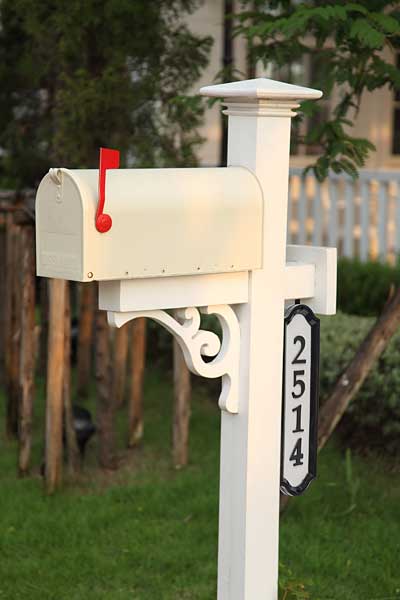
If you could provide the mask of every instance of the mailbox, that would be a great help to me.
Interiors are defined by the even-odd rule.
[[[290,493],[302,491],[315,473],[310,432],[315,437],[317,320],[312,313],[333,314],[336,308],[336,249],[286,245],[290,124],[299,100],[317,99],[323,94],[319,91],[261,78],[202,88],[202,95],[223,98],[228,122],[228,168],[119,170],[118,150],[101,149],[99,170],[51,169],[39,186],[36,205],[37,273],[42,276],[80,281],[99,280],[99,307],[107,311],[110,324],[119,327],[140,317],[152,318],[176,337],[191,372],[207,378],[221,377],[221,442],[218,600],[276,600],[278,593],[279,490],[280,486],[282,374],[285,378],[284,430],[287,442],[282,448],[284,489]],[[214,333],[200,315],[215,315],[221,325],[221,337]],[[286,318],[284,347],[284,302],[306,301],[292,306]]]
[[[245,167],[169,169],[115,169],[107,171],[105,200],[107,212],[112,216],[112,229],[102,234],[94,226],[98,198],[98,170],[51,169],[39,186],[36,201],[37,273],[41,276],[81,281],[97,281],[248,271],[262,267],[263,196],[257,177]]]

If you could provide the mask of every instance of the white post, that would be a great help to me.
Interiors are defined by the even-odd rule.
[[[235,415],[222,411],[221,441],[220,508],[218,584],[218,600],[276,600],[278,592],[278,554],[281,414],[283,344],[284,281],[287,217],[290,126],[297,100],[321,97],[322,92],[264,79],[251,80],[201,88],[202,95],[224,97],[227,108],[225,114],[229,115],[228,144],[228,166],[245,166],[257,176],[264,195],[263,268],[249,274],[249,302],[237,306],[241,330],[239,413]]]

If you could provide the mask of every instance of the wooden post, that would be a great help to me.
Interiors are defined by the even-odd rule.
[[[5,280],[4,324],[5,326],[4,336],[5,350],[5,386],[7,398],[6,399],[6,433],[7,437],[13,437],[16,433],[13,426],[13,419],[10,413],[11,379],[12,331],[13,307],[13,288],[12,284],[13,280],[13,251],[14,247],[13,228],[13,217],[12,213],[7,213],[5,223],[6,230],[5,253]]]
[[[112,379],[111,374],[110,332],[107,320],[107,313],[104,311],[97,310],[95,314],[96,331],[95,350],[95,367],[97,390],[97,413],[98,435],[98,454],[100,466],[105,469],[112,469],[116,468],[115,446],[115,411],[116,407],[115,398],[111,386]]]
[[[21,255],[20,292],[22,297],[21,306],[21,333],[20,356],[20,391],[21,389],[19,408],[19,446],[18,469],[20,477],[26,475],[29,471],[31,455],[32,437],[32,424],[34,393],[35,356],[35,247],[33,226],[24,226],[21,230]]]
[[[48,354],[48,334],[49,336],[48,327],[49,305],[49,287],[47,278],[40,278],[39,291],[40,321],[39,353],[38,371],[41,376],[46,377]]]
[[[0,260],[0,385],[4,384],[6,380],[5,376],[6,348],[7,314],[6,310],[7,298],[6,280],[7,260]],[[6,220],[2,218],[2,223],[0,227],[0,256],[6,257],[6,233],[5,226]]]
[[[20,242],[20,233],[21,227],[15,224],[11,212],[6,217],[6,288],[7,292],[5,309],[7,329],[6,334],[6,384],[7,394],[6,417],[6,432],[8,437],[17,437],[18,433],[19,376],[20,319],[20,312],[19,308],[21,299],[20,280],[19,276],[20,262],[19,254]]]
[[[129,330],[129,326],[126,325],[115,330],[114,339],[113,379],[113,391],[117,408],[119,408],[123,405],[125,398],[126,376]]]
[[[93,340],[94,317],[97,304],[96,287],[95,283],[82,283],[80,286],[80,302],[79,321],[78,340],[77,363],[77,392],[79,397],[87,397],[91,378]]]
[[[75,431],[73,425],[73,416],[71,396],[71,306],[70,287],[69,282],[66,282],[65,295],[64,350],[63,396],[64,420],[65,442],[68,468],[71,475],[74,475],[79,469],[80,463]]]
[[[47,377],[46,427],[46,450],[45,469],[46,489],[49,494],[53,493],[61,483],[62,473],[62,434],[63,412],[63,395],[65,360],[65,313],[66,281],[52,278],[49,282],[49,302],[50,306],[49,317],[49,331]]]
[[[143,386],[145,365],[146,347],[146,322],[145,318],[138,318],[131,323],[131,363],[130,367],[131,375],[131,383],[129,399],[129,423],[128,446],[133,447],[137,445],[141,440],[143,436]]]
[[[189,369],[188,370],[181,348],[174,337],[173,344],[174,391],[173,431],[173,446],[172,453],[174,466],[178,468],[187,465],[188,459],[189,427],[191,408],[190,410],[191,394],[191,379]]]

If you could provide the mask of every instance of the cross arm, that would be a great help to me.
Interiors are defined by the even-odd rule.
[[[305,300],[307,304],[314,312],[324,315],[336,314],[336,273],[337,255],[336,248],[289,245],[287,247],[285,274],[285,299],[300,299]]]

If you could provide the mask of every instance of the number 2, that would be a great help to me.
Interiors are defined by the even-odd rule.
[[[295,358],[293,359],[292,364],[304,364],[306,363],[306,359],[301,359],[299,358],[305,348],[306,342],[304,337],[300,335],[298,335],[294,338],[294,342],[295,346],[299,341],[300,343],[300,349],[297,354]]]

